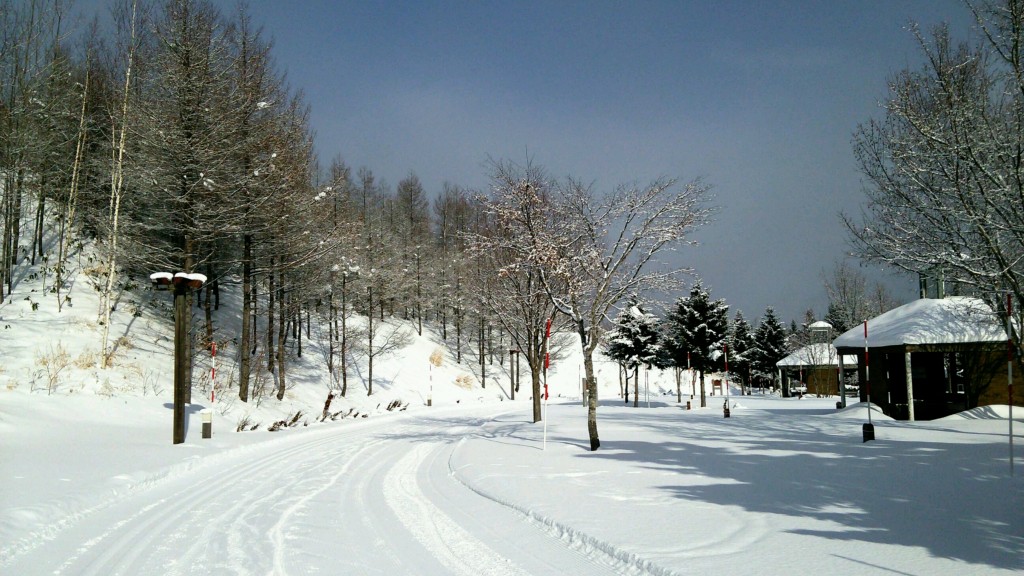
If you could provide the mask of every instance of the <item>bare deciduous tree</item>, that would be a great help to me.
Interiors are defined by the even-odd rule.
[[[861,126],[855,134],[854,149],[859,166],[867,178],[867,204],[859,223],[849,215],[842,217],[861,256],[916,273],[943,276],[989,300],[994,309],[1006,312],[1000,296],[1009,291],[1019,304],[1024,303],[1024,167],[1019,152],[1024,146],[1024,10],[1024,3],[1014,0],[980,2],[971,6],[983,35],[977,44],[956,44],[945,26],[938,26],[929,37],[914,27],[925,61],[921,69],[900,71],[891,81],[884,117]]]
[[[507,268],[512,271],[521,268],[535,269],[551,303],[570,320],[581,342],[588,401],[588,431],[591,450],[598,450],[600,443],[597,427],[597,383],[594,374],[593,356],[612,307],[628,295],[649,290],[663,290],[674,286],[685,269],[677,264],[659,259],[680,244],[692,243],[688,234],[707,221],[711,210],[706,205],[710,188],[700,179],[679,187],[675,179],[659,179],[646,186],[621,186],[612,194],[598,195],[592,187],[571,179],[549,186],[539,186],[526,177],[529,172],[509,163],[494,162],[492,166],[492,198],[488,205],[496,225],[507,233],[495,241],[497,246],[513,251],[517,257]]]

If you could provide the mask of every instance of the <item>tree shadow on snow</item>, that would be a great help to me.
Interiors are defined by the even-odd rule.
[[[1024,499],[1018,483],[1009,480],[1006,441],[945,443],[885,439],[885,427],[900,427],[900,423],[876,422],[877,440],[863,444],[860,420],[833,420],[764,414],[745,419],[741,428],[719,415],[703,413],[665,419],[665,413],[647,415],[623,412],[602,414],[602,421],[620,420],[634,427],[646,427],[678,440],[661,442],[603,440],[600,451],[582,453],[579,457],[628,461],[649,469],[721,479],[721,484],[669,484],[659,487],[674,498],[741,507],[752,512],[812,518],[834,523],[835,529],[798,529],[791,532],[836,540],[926,548],[932,556],[1011,570],[1024,570]],[[973,498],[973,494],[1005,493],[1004,498]],[[864,482],[854,483],[847,478],[864,478]]]

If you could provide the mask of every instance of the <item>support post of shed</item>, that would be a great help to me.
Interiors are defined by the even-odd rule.
[[[905,352],[905,377],[907,389],[908,415],[909,421],[915,421],[913,390],[913,381],[912,366],[911,353],[909,350]]]
[[[846,392],[843,377],[844,371],[843,354],[839,353],[837,354],[838,366],[837,380],[841,401],[841,407],[846,409],[847,405]]]

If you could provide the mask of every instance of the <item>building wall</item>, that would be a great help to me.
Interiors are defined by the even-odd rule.
[[[966,394],[957,393],[955,382],[947,373],[944,357],[950,352],[932,351],[912,352],[911,359],[915,419],[922,420],[938,418],[964,410],[967,404]],[[872,403],[881,407],[884,413],[898,419],[908,419],[909,407],[906,386],[906,369],[904,352],[896,349],[871,349],[870,354],[870,391]],[[988,388],[979,398],[978,406],[1005,405],[1010,401],[1006,369],[1000,369],[995,374]],[[1012,404],[1024,407],[1024,366],[1017,360],[1014,367],[1014,386]],[[862,363],[858,369],[861,401],[867,401],[868,390],[864,385],[864,371]],[[1001,355],[1005,358],[1005,352],[983,351],[978,353],[991,355],[997,363]],[[863,363],[863,352],[859,351],[858,358]]]
[[[1005,405],[1010,402],[1010,398],[1008,388],[1008,374],[1006,370],[1002,370],[994,376],[993,380],[988,389],[979,397],[979,406],[992,405]],[[1013,395],[1012,404],[1015,406],[1020,406],[1024,407],[1024,366],[1019,360],[1014,363],[1013,372]]]

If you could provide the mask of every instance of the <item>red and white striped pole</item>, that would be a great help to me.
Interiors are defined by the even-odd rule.
[[[211,345],[211,390],[210,399],[211,403],[215,403],[215,389],[216,367],[216,358],[217,346],[215,341]]]
[[[548,398],[549,394],[548,389],[547,372],[550,362],[549,351],[548,353],[551,325],[551,318],[548,318],[546,323],[545,336],[545,343],[544,348],[545,352],[544,363],[544,393],[543,397],[544,401],[543,412],[544,427],[543,440],[543,449],[546,450],[547,423],[548,423],[547,410]]]
[[[874,439],[874,431],[871,414],[870,380],[869,373],[869,358],[868,335],[868,322],[864,319],[864,352],[865,374],[866,397],[868,414],[868,423],[863,425],[863,443]]]

